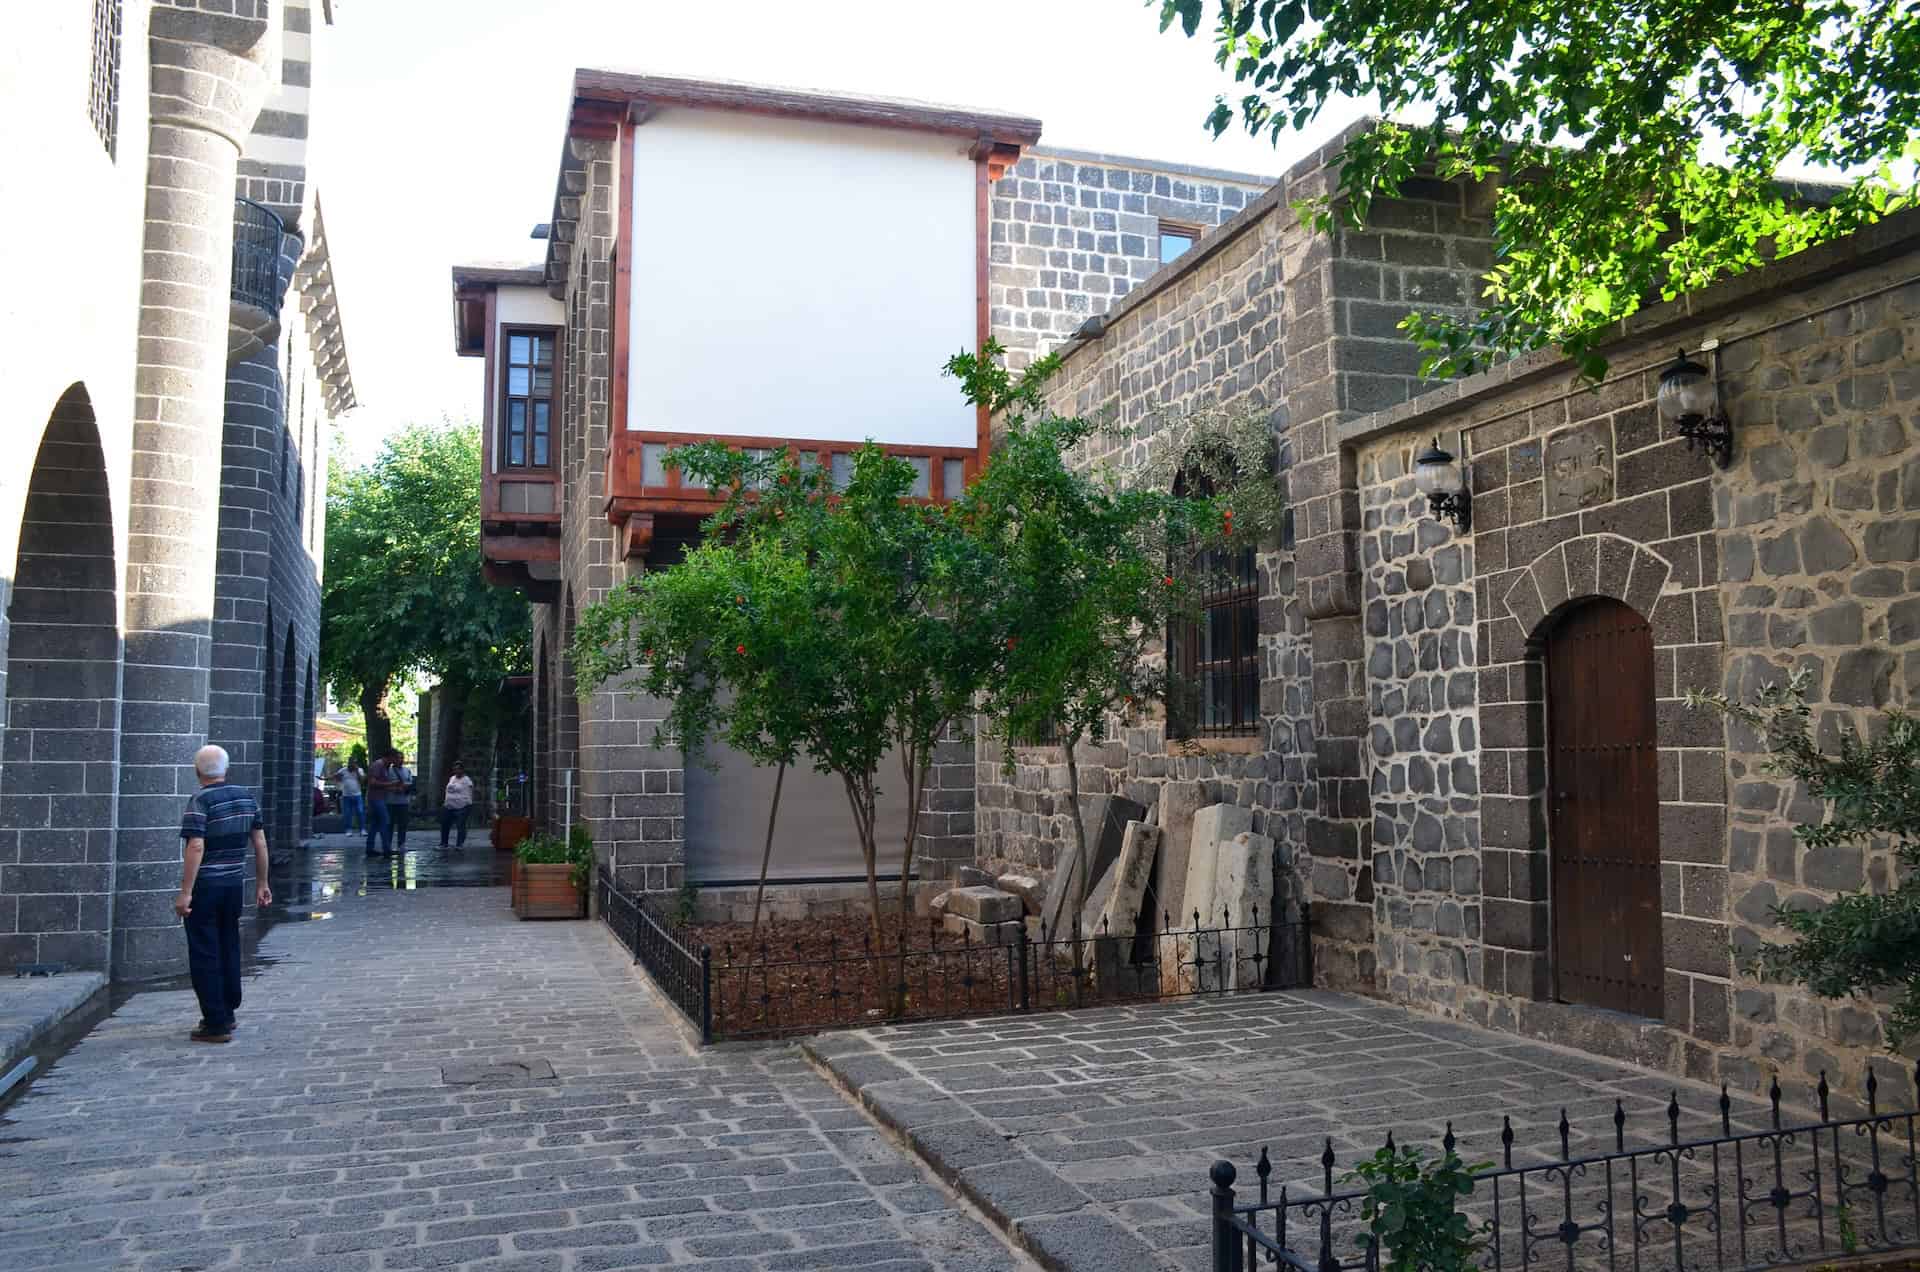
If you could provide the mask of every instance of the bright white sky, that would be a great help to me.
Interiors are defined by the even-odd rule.
[[[315,159],[359,407],[345,422],[346,441],[354,460],[369,458],[386,432],[414,420],[479,417],[479,361],[454,357],[449,270],[457,262],[540,259],[529,230],[549,218],[572,70],[582,66],[912,98],[1026,114],[1044,121],[1043,144],[1276,175],[1355,115],[1330,116],[1280,149],[1235,131],[1215,142],[1201,125],[1215,95],[1232,83],[1211,61],[1208,40],[1158,32],[1158,3],[1121,0],[708,0],[346,0],[316,73]],[[700,214],[690,191],[686,213]]]

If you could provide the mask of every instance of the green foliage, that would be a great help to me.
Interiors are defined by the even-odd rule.
[[[1384,1272],[1465,1272],[1476,1267],[1476,1255],[1483,1243],[1457,1205],[1474,1191],[1473,1171],[1451,1150],[1432,1162],[1415,1146],[1396,1147],[1389,1138],[1388,1144],[1355,1166],[1345,1179],[1366,1184],[1361,1213],[1373,1244],[1387,1253],[1378,1263]]]
[[[570,882],[578,889],[587,889],[595,868],[595,857],[591,836],[584,826],[575,825],[565,839],[549,833],[538,833],[521,840],[514,848],[515,858],[522,864],[566,864],[572,867],[569,873]]]
[[[381,696],[398,677],[421,672],[468,690],[525,669],[529,612],[525,599],[513,591],[488,585],[482,575],[480,545],[481,438],[477,426],[448,424],[436,427],[412,425],[390,436],[372,463],[356,470],[337,465],[329,474],[325,571],[322,592],[321,673],[338,700]]]
[[[1236,102],[1218,98],[1207,122],[1216,135],[1235,122],[1275,140],[1304,128],[1335,98],[1365,99],[1384,116],[1428,121],[1385,126],[1348,142],[1334,193],[1304,207],[1316,225],[1359,224],[1372,198],[1389,197],[1426,172],[1498,183],[1493,212],[1496,258],[1485,303],[1471,319],[1424,314],[1402,324],[1429,352],[1429,373],[1461,375],[1496,357],[1556,343],[1591,376],[1606,366],[1592,346],[1599,331],[1657,295],[1668,298],[1863,226],[1916,201],[1914,161],[1920,158],[1920,6],[1883,0],[1776,0],[1705,6],[1673,0],[1605,0],[1573,6],[1553,0],[1493,0],[1473,6],[1422,0],[1344,6],[1315,0],[1146,0],[1159,8],[1162,31],[1176,22],[1193,37],[1210,8],[1216,59],[1245,90]],[[1831,189],[1795,191],[1775,179],[1788,163],[1810,163],[1847,174]]]
[[[1748,960],[1755,971],[1769,978],[1802,982],[1820,997],[1838,998],[1892,991],[1898,994],[1887,1027],[1889,1050],[1899,1050],[1920,1033],[1920,720],[1898,711],[1888,713],[1869,739],[1842,725],[1831,755],[1816,740],[1806,672],[1796,672],[1784,682],[1763,686],[1752,703],[1736,703],[1719,694],[1689,694],[1690,706],[1714,710],[1758,733],[1767,750],[1769,771],[1801,782],[1828,811],[1824,821],[1795,826],[1795,837],[1808,848],[1889,847],[1900,865],[1898,881],[1887,891],[1843,893],[1823,909],[1775,906],[1772,916],[1796,938],[1790,943],[1764,946]]]
[[[897,756],[910,816],[903,850],[910,866],[921,796],[935,740],[969,705],[992,662],[994,612],[974,603],[989,583],[993,564],[957,526],[952,509],[909,500],[917,474],[911,465],[869,445],[856,454],[848,483],[837,491],[830,471],[780,452],[756,457],[714,442],[673,451],[670,461],[706,488],[727,492],[728,502],[706,525],[706,540],[674,568],[651,572],[588,608],[575,635],[576,678],[583,692],[630,673],[633,687],[668,704],[655,740],[685,748],[696,759],[714,737],[765,765],[804,761],[843,780],[866,863],[877,923],[876,807],[889,751]]]
[[[1215,501],[1174,496],[1171,479],[1123,485],[1111,475],[1071,464],[1070,453],[1098,430],[1095,422],[1046,412],[1038,391],[1053,365],[1044,359],[1016,381],[997,359],[998,347],[990,344],[983,357],[959,354],[947,366],[972,402],[989,406],[1005,421],[1005,435],[986,470],[955,507],[963,525],[996,564],[980,606],[999,615],[995,627],[1007,633],[996,678],[986,686],[982,703],[1010,763],[1015,740],[1055,732],[1069,753],[1081,740],[1102,740],[1110,718],[1132,717],[1166,693],[1164,665],[1153,657],[1170,619],[1190,602],[1191,578],[1169,572],[1171,544],[1196,545],[1223,537],[1228,491],[1216,493]]]
[[[351,766],[356,766],[364,770],[367,766],[368,761],[367,754],[367,749],[364,743],[356,742],[352,746],[349,752],[347,763]]]

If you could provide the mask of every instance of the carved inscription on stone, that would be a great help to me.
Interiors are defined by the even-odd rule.
[[[1549,517],[1578,511],[1611,501],[1614,491],[1613,449],[1609,429],[1588,425],[1560,432],[1547,439],[1545,451],[1545,512]]]

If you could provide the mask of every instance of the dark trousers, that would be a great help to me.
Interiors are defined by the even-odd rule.
[[[393,834],[397,849],[404,850],[410,822],[410,803],[392,803],[387,806],[389,816],[392,822]]]
[[[440,816],[440,841],[442,848],[447,846],[450,829],[457,827],[457,838],[454,846],[463,847],[467,836],[468,820],[471,809],[470,806],[458,808],[442,808]]]
[[[389,853],[392,849],[393,826],[389,816],[390,806],[383,801],[374,798],[367,804],[367,850],[370,854],[375,851],[376,838],[380,842],[379,851]]]
[[[242,1000],[240,919],[243,908],[243,879],[211,880],[202,878],[195,881],[189,914],[183,919],[192,985],[200,1004],[203,1022],[216,1029],[230,1028]]]

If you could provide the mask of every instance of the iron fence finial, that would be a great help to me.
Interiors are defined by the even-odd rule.
[[[1820,1072],[1817,1092],[1823,1121],[1830,1120],[1829,1109],[1830,1088],[1827,1079],[1826,1072],[1823,1068]]]
[[[1613,1120],[1616,1132],[1616,1151],[1624,1151],[1624,1127],[1626,1120],[1626,1115],[1621,1098],[1616,1098],[1616,1106],[1613,1116]]]
[[[1457,1143],[1452,1120],[1448,1120],[1445,1127],[1445,1131],[1442,1141],[1443,1150],[1448,1157],[1455,1156]]]
[[[1731,1135],[1731,1121],[1730,1117],[1731,1101],[1727,1084],[1722,1082],[1719,1104],[1723,1127],[1723,1134]],[[1822,1106],[1823,1121],[1825,1119],[1825,1100],[1823,1091]]]
[[[1779,1129],[1781,1122],[1781,1105],[1782,1093],[1778,1080],[1777,1073],[1770,1080],[1769,1095],[1771,1106],[1771,1118],[1774,1129]]]
[[[1510,1116],[1503,1115],[1503,1126],[1501,1137],[1503,1148],[1504,1163],[1507,1168],[1512,1168],[1512,1153],[1515,1136],[1511,1122]]]
[[[1560,1111],[1560,1117],[1558,1128],[1563,1160],[1570,1159],[1570,1125],[1566,1109],[1562,1107]]]
[[[1680,1110],[1677,1100],[1677,1089],[1670,1090],[1670,1100],[1666,1110],[1670,1126],[1670,1140],[1676,1146],[1679,1142],[1678,1124],[1680,1115]]]

